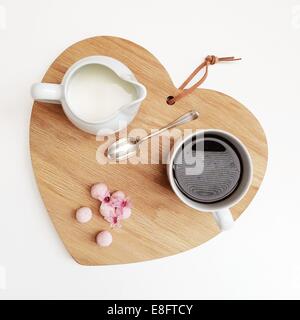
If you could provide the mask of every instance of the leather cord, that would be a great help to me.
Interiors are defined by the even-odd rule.
[[[219,58],[213,55],[208,55],[205,59],[189,76],[182,84],[178,89],[179,93],[175,96],[169,96],[167,99],[167,104],[172,105],[179,100],[192,92],[203,83],[206,79],[208,75],[208,70],[210,65],[213,65],[219,62],[235,61],[240,60],[241,60],[241,58],[229,57],[223,57]],[[203,77],[194,84],[191,87],[187,88],[186,87],[190,82],[204,67],[205,71]]]

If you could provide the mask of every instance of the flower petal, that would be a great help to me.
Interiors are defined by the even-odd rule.
[[[131,213],[131,208],[127,207],[124,207],[122,211],[122,218],[124,219],[128,219],[131,215],[132,211]]]
[[[106,203],[103,202],[100,207],[100,212],[103,217],[108,218],[113,217],[115,215],[115,211],[114,206],[113,208],[110,204]]]

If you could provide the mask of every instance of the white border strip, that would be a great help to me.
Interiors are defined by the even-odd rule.
[[[1,4],[0,5],[0,30],[5,30],[7,27],[7,11],[5,6]]]
[[[291,21],[292,26],[294,29],[298,29],[299,31],[300,27],[300,3],[295,5],[292,8],[292,23]]]
[[[6,269],[5,267],[0,265],[0,290],[6,290]]]

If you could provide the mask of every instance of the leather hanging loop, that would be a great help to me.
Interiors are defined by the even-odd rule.
[[[206,79],[208,75],[208,70],[210,65],[213,65],[219,62],[224,62],[241,60],[241,58],[229,57],[223,57],[219,58],[213,55],[208,55],[205,59],[189,76],[182,84],[178,89],[179,93],[175,96],[169,96],[167,99],[167,104],[172,105],[177,101],[192,92],[203,83]],[[204,68],[205,68],[204,75],[195,84],[188,88],[185,87],[191,82],[191,80]]]

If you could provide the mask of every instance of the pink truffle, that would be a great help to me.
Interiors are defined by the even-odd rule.
[[[124,192],[120,191],[115,191],[116,192],[113,192],[112,197],[113,199],[117,198],[115,199],[124,199],[125,197],[125,196]]]
[[[92,218],[92,212],[90,208],[86,207],[82,207],[78,209],[77,208],[76,215],[76,220],[80,223],[85,223],[89,222]]]
[[[110,232],[108,231],[103,231],[99,233],[98,233],[96,237],[96,242],[99,246],[104,247],[108,247],[112,242],[112,236]]]
[[[107,185],[103,183],[98,183],[94,185],[93,185],[91,189],[91,196],[95,199],[102,201],[108,202],[110,197],[110,194]]]

